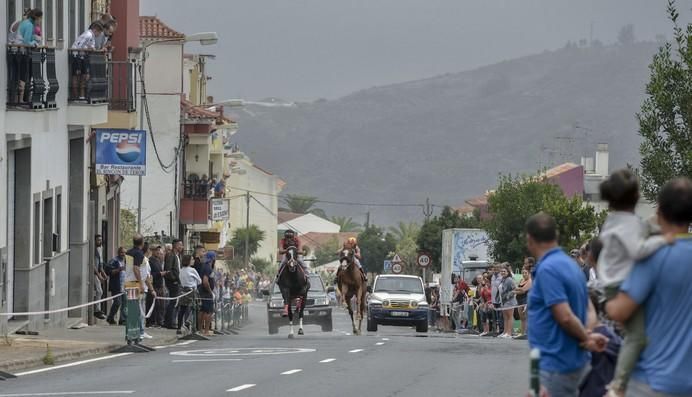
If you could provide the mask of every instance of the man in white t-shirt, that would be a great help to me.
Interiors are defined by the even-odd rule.
[[[74,50],[84,50],[82,51],[71,51],[72,60],[71,65],[72,75],[71,94],[73,99],[86,99],[86,89],[87,83],[90,77],[90,65],[89,58],[90,52],[96,51],[96,37],[103,35],[104,26],[101,22],[97,21],[91,24],[90,28],[83,33],[76,39],[71,48]]]

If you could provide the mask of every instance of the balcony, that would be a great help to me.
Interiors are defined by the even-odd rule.
[[[108,122],[108,90],[109,86],[108,71],[108,52],[80,49],[69,49],[68,54],[69,85],[68,100],[68,124],[92,125]]]
[[[114,111],[120,111],[129,113],[136,112],[136,92],[137,70],[136,64],[131,61],[110,61],[107,63],[109,80],[108,91],[108,100],[109,110]]]
[[[180,208],[180,223],[188,225],[207,225],[209,220],[209,204],[211,188],[208,181],[195,178],[189,178],[184,181],[182,192],[183,192]]]
[[[46,47],[36,47],[21,45],[7,45],[7,64],[8,68],[7,105],[8,110],[40,110],[56,108],[56,95],[59,89],[59,84],[56,77],[55,56],[55,49]]]

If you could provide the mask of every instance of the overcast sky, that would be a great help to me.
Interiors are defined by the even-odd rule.
[[[216,54],[217,58],[212,64],[213,78],[211,92],[217,99],[237,98],[258,99],[271,96],[294,100],[313,100],[319,98],[336,98],[365,88],[456,72],[564,46],[567,41],[588,38],[593,25],[593,37],[605,43],[615,42],[620,27],[634,23],[636,39],[652,40],[657,33],[671,37],[671,29],[666,17],[666,0],[194,0],[141,0],[141,15],[157,15],[172,27],[188,34],[203,31],[218,31],[220,38],[219,45],[202,48],[189,46],[190,50]],[[679,0],[678,4],[686,23],[692,0]]]

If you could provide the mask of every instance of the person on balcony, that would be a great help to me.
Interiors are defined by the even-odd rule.
[[[75,41],[72,46],[72,50],[85,50],[83,51],[72,51],[72,97],[81,100],[86,99],[86,87],[90,77],[90,67],[88,51],[96,50],[96,38],[103,35],[104,26],[99,20],[91,24],[88,30],[81,34]]]
[[[117,28],[117,23],[116,18],[109,14],[103,14],[101,18],[98,21],[104,26],[103,35],[95,37],[95,48],[98,50],[109,50],[111,46],[111,40],[114,33]]]
[[[39,8],[29,10],[24,20],[19,25],[14,40],[16,44],[28,46],[36,46],[39,44],[35,39],[35,27],[40,25],[43,14]],[[26,57],[25,59],[20,59],[19,70],[19,82],[18,80],[16,103],[26,102],[29,98],[25,98],[25,94],[26,82],[30,80],[31,76],[31,64],[30,58]]]

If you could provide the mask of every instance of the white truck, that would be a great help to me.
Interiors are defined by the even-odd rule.
[[[466,282],[470,284],[471,280],[478,274],[483,272],[489,265],[489,253],[488,255],[489,242],[487,233],[481,229],[447,229],[443,231],[442,242],[440,296],[441,307],[449,308],[453,292],[453,287],[451,281],[452,273],[462,276]]]

